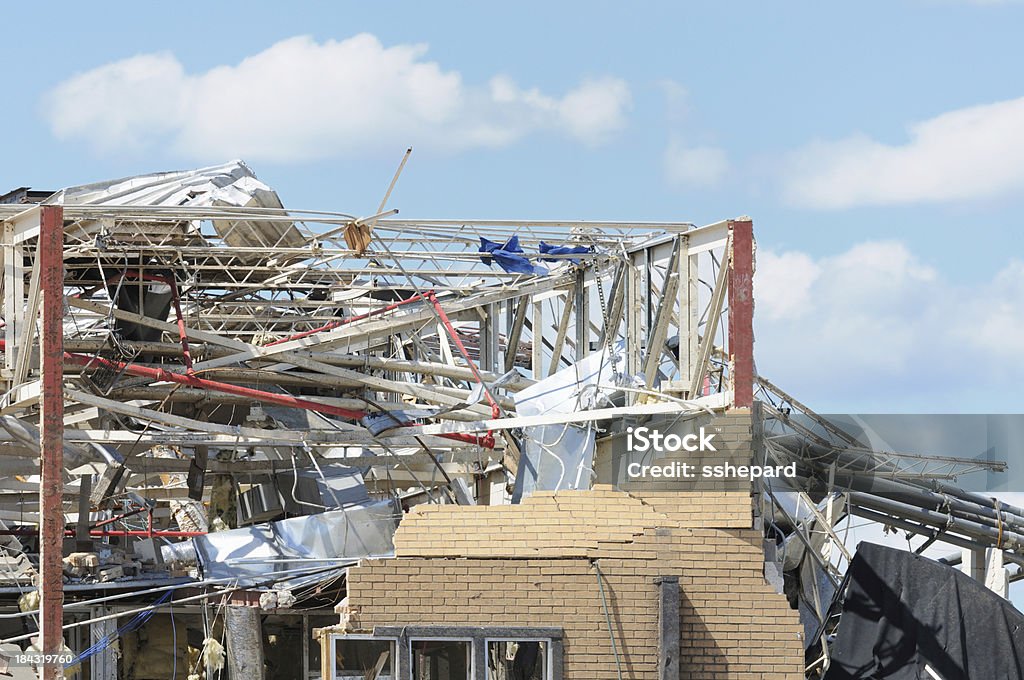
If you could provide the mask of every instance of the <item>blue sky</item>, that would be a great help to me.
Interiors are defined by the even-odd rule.
[[[745,214],[753,216],[759,244],[757,352],[759,370],[823,411],[1021,411],[1019,358],[1024,350],[1024,269],[1017,247],[1024,181],[1024,92],[1019,73],[1023,58],[1024,3],[962,0],[896,0],[858,3],[514,3],[178,3],[168,6],[104,2],[104,10],[70,2],[44,14],[23,4],[5,8],[5,21],[19,36],[0,45],[8,100],[0,113],[6,128],[0,190],[23,185],[52,188],[150,171],[196,167],[241,157],[293,207],[372,213],[407,144],[416,149],[391,202],[409,217],[491,217],[686,220],[700,224]]]

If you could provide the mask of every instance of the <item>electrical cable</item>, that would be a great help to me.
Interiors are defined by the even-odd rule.
[[[611,621],[603,586],[603,577],[598,564],[598,559],[592,562],[596,572],[599,590],[611,644],[616,663],[616,667],[618,680],[622,680],[622,673],[621,664],[612,627]]]
[[[78,665],[85,660],[106,649],[117,640],[129,633],[139,629],[154,615],[156,607],[170,600],[173,595],[173,591],[167,591],[154,603],[152,608],[139,612],[127,623],[101,638],[75,658],[67,667]]]
[[[173,658],[172,675],[171,680],[176,680],[177,664],[177,644],[176,627],[174,619],[173,606],[173,598],[169,603],[169,613],[172,632],[172,660]]]

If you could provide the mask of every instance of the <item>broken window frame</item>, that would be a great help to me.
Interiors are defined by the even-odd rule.
[[[391,644],[391,664],[392,670],[391,674],[378,676],[378,680],[397,680],[403,677],[402,672],[401,655],[399,651],[401,642],[398,637],[380,636],[368,634],[335,634],[330,636],[329,647],[329,657],[330,680],[355,680],[356,676],[338,675],[336,652],[336,640],[383,642]]]
[[[478,675],[476,647],[476,639],[473,637],[448,637],[425,635],[426,636],[415,635],[410,635],[405,643],[408,648],[410,662],[409,667],[409,677],[412,677],[414,664],[413,660],[413,645],[418,642],[452,642],[465,643],[467,647],[466,651],[468,664],[467,665],[468,671],[467,680],[474,680]]]
[[[383,639],[398,639],[399,659],[396,680],[412,680],[411,640],[433,640],[454,639],[471,641],[472,665],[470,677],[474,680],[487,680],[487,641],[548,641],[550,680],[562,680],[564,673],[564,632],[562,628],[548,627],[481,626],[407,625],[403,626],[376,626],[371,637]]]
[[[484,637],[483,642],[485,655],[485,659],[488,658],[489,646],[492,643],[507,643],[514,642],[518,643],[529,642],[536,642],[545,644],[544,659],[544,667],[542,680],[553,680],[554,676],[553,649],[554,643],[554,639],[545,637],[519,637],[502,636],[498,637]],[[487,674],[490,668],[484,668],[484,677],[490,680]]]

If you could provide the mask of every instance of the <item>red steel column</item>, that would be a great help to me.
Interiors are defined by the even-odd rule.
[[[753,319],[754,303],[753,294],[754,246],[752,222],[748,217],[730,221],[729,226],[732,236],[732,252],[729,264],[728,283],[729,308],[728,349],[732,365],[734,394],[733,405],[740,408],[752,407],[754,374],[753,347]]]
[[[63,609],[62,552],[65,526],[62,503],[63,445],[63,306],[64,284],[63,261],[63,209],[59,206],[46,206],[41,209],[41,225],[35,266],[40,267],[42,328],[40,337],[42,390],[41,397],[40,564],[41,586],[40,620],[42,654],[59,655],[63,642]],[[41,678],[46,680],[63,677],[61,665],[45,665]]]

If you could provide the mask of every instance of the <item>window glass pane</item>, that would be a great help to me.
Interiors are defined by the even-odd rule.
[[[392,667],[394,655],[393,642],[386,640],[374,640],[337,637],[334,642],[335,656],[335,678],[349,680],[384,680],[393,677]]]
[[[546,673],[549,650],[547,641],[489,641],[488,646],[488,680],[550,680]]]
[[[470,676],[471,643],[467,641],[421,640],[414,640],[410,643],[412,648],[413,680],[469,680]]]

